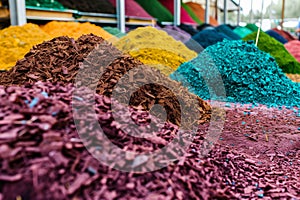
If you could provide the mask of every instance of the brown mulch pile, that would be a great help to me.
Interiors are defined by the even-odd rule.
[[[294,82],[299,83],[300,81],[300,75],[298,74],[286,74],[286,76]]]
[[[82,36],[76,42],[74,39],[66,37],[59,37],[35,46],[32,50],[9,71],[0,73],[0,85],[8,86],[11,85],[17,85],[21,86],[27,83],[34,83],[38,81],[48,82],[55,82],[74,83],[92,88],[99,94],[111,96],[114,88],[120,79],[129,71],[143,65],[142,63],[128,55],[124,55],[109,43],[105,41],[100,37],[91,34]],[[198,101],[198,113],[200,113],[200,122],[203,123],[209,120],[211,111],[210,106],[198,97],[190,93],[176,81],[174,81],[162,74],[157,70],[144,66],[142,70],[135,72],[132,77],[127,76],[127,79],[140,80],[140,76],[144,76],[142,81],[138,81],[138,83],[127,85],[121,83],[123,91],[121,94],[123,102],[136,107],[142,106],[145,109],[149,110],[155,104],[159,104],[167,109],[168,113],[168,120],[174,124],[179,125],[189,121],[194,121],[188,116],[192,113],[188,113],[182,122],[181,117],[180,106],[177,97],[181,97],[181,100],[188,102],[187,110],[195,110],[196,104],[189,99]],[[139,84],[143,85],[144,81],[151,81],[156,84],[147,84],[141,88]],[[131,94],[127,93],[129,89],[135,92]],[[125,84],[130,81],[125,80]],[[171,92],[170,88],[174,89]],[[100,71],[102,75],[100,78]]]
[[[34,47],[26,54],[24,58],[18,61],[15,67],[8,71],[0,73],[0,85],[23,85],[26,83],[34,83],[38,81],[47,82],[45,81],[55,82],[59,81],[61,82],[70,83],[74,82],[74,78],[75,78],[79,69],[79,65],[98,44],[104,43],[108,45],[103,38],[90,34],[92,35],[85,35],[81,37],[76,41],[72,38],[66,37],[58,37],[38,45]]]

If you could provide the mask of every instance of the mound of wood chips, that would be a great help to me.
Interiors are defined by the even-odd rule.
[[[229,193],[223,190],[217,168],[207,161],[205,163],[194,161],[198,158],[195,153],[190,154],[185,157],[193,157],[193,159],[179,165],[172,165],[152,173],[138,174],[121,172],[107,167],[90,155],[84,146],[76,130],[73,118],[72,107],[72,95],[75,88],[70,85],[43,83],[39,82],[34,85],[26,85],[25,88],[15,86],[6,88],[0,87],[0,182],[0,198],[5,199],[125,199],[131,198],[138,199],[183,199],[215,197],[217,199],[231,197]],[[154,134],[157,138],[144,139],[143,144],[137,142],[133,137],[125,136],[118,124],[114,122],[110,109],[111,100],[107,97],[96,95],[95,108],[98,119],[106,135],[110,137],[114,143],[125,149],[137,149],[137,145],[142,151],[145,146],[149,150],[154,150],[169,141],[177,130],[176,126],[167,123],[162,131]],[[93,125],[88,113],[80,119],[88,128]],[[197,137],[197,143],[201,143],[202,137],[200,133]],[[121,119],[125,125],[129,118],[125,116]],[[141,167],[147,167],[147,162],[141,163]],[[92,136],[97,130],[89,129]],[[119,108],[123,113],[128,108]]]
[[[145,66],[139,61],[128,55],[124,55],[109,43],[100,37],[91,34],[89,35],[84,35],[77,40],[66,37],[58,37],[36,46],[26,55],[24,59],[18,61],[15,67],[7,72],[0,73],[0,85],[17,85],[21,86],[27,83],[34,83],[38,81],[42,81],[70,83],[74,83],[91,87],[94,83],[96,92],[110,97],[114,89],[121,77],[131,70],[143,65],[143,70],[142,75],[145,75],[145,80],[154,81],[154,85],[147,85],[141,89],[140,86],[129,85],[122,94],[126,94],[130,87],[134,87],[138,90],[129,97],[124,96],[123,100],[128,102],[135,107],[141,106],[148,110],[156,103],[168,109],[168,120],[174,124],[181,125],[181,117],[180,106],[177,97],[182,97],[188,104],[188,109],[191,110],[199,109],[199,119],[201,123],[207,122],[210,118],[211,110],[210,106],[202,100],[196,96],[191,94],[177,82],[173,81],[161,73],[157,70]],[[136,72],[134,78],[135,81],[142,72]],[[189,100],[197,99],[199,105],[196,105]],[[77,76],[81,69],[79,82]],[[175,88],[172,92],[168,87]],[[187,117],[186,121],[193,121]],[[102,76],[99,75],[102,71]]]

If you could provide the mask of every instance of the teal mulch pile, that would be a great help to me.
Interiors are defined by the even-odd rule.
[[[173,22],[173,16],[170,11],[166,8],[157,0],[136,0],[136,2],[140,4],[146,12],[150,14],[153,17],[158,19],[158,21],[163,22]]]
[[[300,64],[287,50],[282,43],[281,43],[272,37],[267,34],[261,31],[258,43],[258,47],[259,49],[268,53],[275,58],[278,64],[282,69],[284,73],[296,74],[300,74]],[[257,36],[257,32],[255,32],[251,34],[242,39],[246,41],[252,40],[255,41]]]
[[[126,35],[126,34],[121,32],[118,28],[112,27],[103,27],[104,30],[113,35],[119,38],[120,38]]]
[[[235,33],[241,37],[242,38],[243,38],[252,33],[252,32],[254,32],[249,29],[245,27],[238,27],[234,29],[234,33]]]
[[[226,35],[232,39],[233,40],[239,40],[242,38],[239,35],[232,31],[233,30],[226,25],[224,24],[222,25],[221,25],[215,28],[218,32],[220,32]]]
[[[246,29],[247,28],[252,31],[255,32],[257,32],[259,29],[259,27],[254,24],[249,23],[246,25]]]
[[[170,75],[172,79],[179,81],[192,92],[201,98],[239,103],[243,103],[262,104],[270,106],[300,106],[300,85],[287,78],[272,56],[258,49],[252,41],[246,42],[239,40],[225,40],[209,47],[201,53],[192,61],[182,64],[174,73]],[[227,98],[222,97],[222,86],[224,86]]]
[[[200,44],[203,48],[207,48],[207,47],[215,44],[224,40],[225,39],[231,40],[231,38],[224,34],[219,32],[214,29],[206,29],[199,32],[195,35],[192,38],[192,39]]]

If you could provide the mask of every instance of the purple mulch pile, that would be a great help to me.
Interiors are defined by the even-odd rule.
[[[299,185],[300,176],[298,172],[300,168],[299,156],[300,154],[300,137],[299,124],[300,120],[298,112],[295,108],[282,108],[278,109],[274,108],[269,109],[265,106],[254,107],[250,106],[237,107],[233,106],[227,109],[226,118],[224,129],[219,139],[220,145],[225,146],[232,150],[229,154],[224,155],[224,160],[219,163],[223,171],[223,182],[231,187],[230,190],[235,192],[240,197],[246,199],[253,198],[276,199],[300,199],[300,183]]]
[[[184,43],[186,43],[191,39],[191,35],[188,33],[175,26],[168,26],[162,27],[156,26],[157,29],[162,30],[166,32],[175,39],[175,40],[180,41]]]
[[[300,153],[298,124],[299,120],[293,110],[285,109],[281,110],[269,109],[262,107],[248,109],[244,108],[227,108],[225,126],[218,143],[206,157],[201,157],[200,153],[205,136],[206,127],[202,125],[187,152],[180,161],[154,172],[140,174],[121,172],[105,166],[93,157],[85,148],[76,130],[73,118],[72,107],[72,95],[74,88],[70,85],[43,83],[38,82],[34,85],[27,85],[23,88],[15,86],[0,89],[0,197],[5,200],[18,198],[25,199],[136,199],[233,199],[244,198],[287,199],[300,197],[299,173],[300,168],[299,157]],[[96,94],[95,101],[95,109],[99,123],[111,141],[123,149],[148,150],[152,151],[169,142],[177,132],[176,126],[166,123],[161,131],[152,133],[153,137],[142,142],[125,134],[120,128],[120,123],[115,122],[110,109],[111,99]],[[93,124],[88,114],[80,116],[80,120],[88,128]],[[149,159],[139,163],[141,168],[147,168]],[[123,116],[122,112],[128,109],[119,105],[119,116]],[[125,115],[121,124],[126,125],[129,119]],[[134,163],[134,158],[128,158],[129,162],[123,164]],[[97,130],[89,129],[91,134],[96,134]],[[141,120],[138,116],[133,120]],[[147,124],[147,116],[143,122]]]
[[[23,199],[123,199],[131,198],[140,199],[168,199],[172,198],[183,199],[201,197],[214,197],[220,199],[232,197],[228,192],[224,192],[221,183],[218,169],[209,160],[203,163],[197,162],[197,156],[195,152],[187,155],[187,162],[167,167],[153,173],[139,174],[126,173],[111,169],[101,164],[89,154],[80,139],[75,127],[71,108],[73,87],[54,84],[37,83],[33,85],[28,85],[24,88],[16,87],[0,88],[1,112],[0,121],[0,172],[1,183],[0,192],[2,199],[15,199],[19,197]],[[125,137],[118,124],[114,122],[109,106],[111,102],[109,98],[96,95],[95,109],[100,123],[107,136],[113,136],[112,141],[116,144],[121,144],[124,149],[136,149],[145,147],[149,150],[154,150],[169,140],[176,131],[176,126],[167,123],[164,129],[149,140],[145,139],[143,145],[138,144],[133,137]],[[88,128],[91,124],[88,113],[81,116],[81,120]],[[202,136],[198,135],[197,143],[201,143]],[[123,121],[125,125],[129,118],[124,116]],[[140,167],[147,167],[147,162],[143,162]],[[90,134],[98,133],[91,129]]]

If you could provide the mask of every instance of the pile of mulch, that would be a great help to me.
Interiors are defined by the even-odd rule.
[[[243,38],[252,33],[253,32],[249,29],[245,27],[241,27],[239,26],[237,27],[233,30],[236,34],[237,34],[242,38]]]
[[[180,41],[183,43],[187,43],[191,38],[191,35],[188,33],[184,31],[178,27],[174,26],[169,26],[169,25],[162,27],[158,26],[154,27],[160,30],[162,30],[166,32],[175,39],[175,40]]]
[[[186,122],[192,122],[194,117],[193,112],[201,115],[199,119],[201,123],[207,122],[210,118],[211,108],[208,104],[198,97],[192,94],[178,82],[172,80],[157,69],[144,65],[130,56],[123,55],[115,59],[111,59],[116,55],[114,51],[101,44],[88,56],[83,64],[83,71],[81,71],[79,76],[86,76],[85,80],[78,80],[82,83],[85,82],[85,86],[95,85],[91,89],[96,90],[96,93],[110,97],[112,97],[115,91],[115,97],[121,103],[135,107],[141,107],[148,111],[156,104],[158,104],[165,108],[167,113],[167,120],[176,125],[182,125]],[[99,71],[99,66],[102,73],[101,75],[95,74],[95,71]]]
[[[197,30],[200,31],[202,31],[208,29],[214,29],[215,27],[210,24],[206,23],[204,23],[200,24],[198,27],[197,25]]]
[[[300,195],[299,184],[300,177],[298,172],[300,168],[299,156],[300,154],[299,123],[300,121],[298,108],[287,107],[271,108],[259,105],[260,106],[233,104],[228,104],[224,129],[219,139],[220,145],[225,146],[229,146],[232,151],[228,154],[224,153],[224,160],[218,164],[223,172],[223,182],[231,187],[230,190],[236,192],[240,198],[248,199],[251,198],[277,199],[299,199]],[[216,159],[216,164],[220,160]]]
[[[299,62],[300,62],[300,41],[298,40],[295,40],[291,41],[286,44],[285,43],[285,47],[294,58]]]
[[[9,71],[0,74],[1,79],[0,85],[17,85],[21,86],[27,83],[34,83],[38,81],[49,82],[79,83],[88,87],[96,85],[93,89],[99,94],[105,95],[110,97],[120,78],[124,76],[128,71],[142,65],[142,63],[128,55],[122,55],[121,52],[100,37],[91,34],[82,36],[76,42],[74,39],[66,37],[59,37],[36,46],[21,60]],[[195,99],[199,102],[200,120],[207,121],[210,116],[210,106],[196,96],[191,94],[177,82],[173,81],[158,71],[143,65],[145,69],[137,75],[135,80],[142,76],[146,77],[139,83],[143,85],[143,81],[147,80],[156,83],[155,86],[151,85],[147,85],[143,88],[139,90],[140,86],[136,86],[137,92],[131,97],[124,94],[121,98],[132,106],[142,106],[148,110],[156,103],[168,108],[168,120],[177,125],[181,124],[179,104],[175,95],[180,96],[183,102],[191,99]],[[166,89],[162,88],[159,83],[165,86],[174,88],[174,90]],[[193,110],[195,103],[189,103],[187,107]],[[77,76],[79,71],[81,71],[81,75]],[[123,92],[127,94],[128,88]],[[103,73],[101,77],[100,72]]]
[[[226,98],[221,101],[245,103],[258,103],[270,106],[299,106],[300,98],[300,89],[299,85],[289,80],[277,64],[274,58],[269,54],[258,49],[252,41],[246,42],[235,40],[225,40],[209,47],[195,59],[190,62],[183,63],[170,77],[177,80],[188,86],[191,92],[203,99],[216,99],[223,98],[224,94],[217,94],[223,85],[226,91]],[[215,86],[215,91],[210,91],[207,82],[211,87]]]
[[[109,45],[103,38],[91,34],[89,35],[85,35],[81,37],[76,41],[72,38],[66,37],[58,37],[33,47],[25,56],[23,59],[19,60],[13,68],[6,72],[0,74],[0,85],[23,85],[26,83],[33,83],[39,81],[46,81],[55,82],[59,81],[67,83],[73,83],[79,69],[79,63],[84,61],[84,60],[92,50],[94,50],[97,45],[103,43]]]
[[[0,189],[0,196],[4,199],[83,199],[118,199],[122,198],[151,199],[164,199],[168,198],[187,199],[201,197],[205,199],[212,197],[218,199],[231,198],[230,193],[223,190],[217,168],[208,161],[201,163],[196,162],[197,157],[195,152],[186,156],[194,156],[194,161],[173,165],[151,173],[138,174],[121,172],[110,168],[101,163],[89,154],[82,142],[76,130],[73,117],[76,116],[78,124],[82,124],[82,129],[88,129],[92,139],[94,134],[99,134],[98,130],[92,127],[96,123],[90,113],[83,113],[79,110],[72,114],[72,95],[75,89],[69,85],[42,83],[37,83],[33,85],[26,85],[25,88],[16,87],[0,88],[1,115],[0,120],[0,178],[1,182]],[[96,95],[94,107],[100,124],[106,135],[110,138],[112,142],[125,150],[152,151],[161,146],[167,144],[174,134],[178,134],[176,126],[166,123],[163,129],[159,132],[154,132],[152,137],[143,140],[143,144],[137,139],[127,135],[123,132],[131,118],[123,114],[129,109],[118,104],[120,111],[117,115],[121,117],[121,121],[115,122],[110,109],[111,100],[106,97]],[[138,157],[124,160],[123,165],[136,165],[146,169],[148,164],[152,160],[139,161]],[[98,135],[96,140],[92,141],[96,149],[102,148],[96,145],[103,140]],[[147,124],[148,118],[143,122],[141,117],[132,120],[139,120],[140,125]],[[113,156],[106,158],[114,163],[120,161]],[[83,97],[81,101],[74,104],[89,104]],[[176,154],[181,147],[177,147],[169,154]],[[203,137],[199,134],[197,137],[200,144]],[[155,118],[151,118],[153,124],[157,122]],[[81,90],[84,97],[86,90]],[[133,112],[132,116],[139,114]]]
[[[198,33],[198,31],[191,25],[184,24],[180,24],[179,28],[188,33],[192,36]]]
[[[206,29],[202,31],[201,31],[192,37],[192,39],[199,43],[203,48],[206,48],[219,42],[221,42],[225,39],[229,40],[233,40],[231,38],[224,34],[215,30],[216,29]]]
[[[229,37],[233,40],[239,40],[242,38],[239,35],[234,32],[233,31],[230,27],[224,24],[222,25],[221,25],[217,27],[216,28],[217,31],[223,33]]]
[[[299,84],[300,80],[300,75],[298,74],[286,74],[287,77],[294,82],[298,82]]]
[[[126,35],[126,33],[123,33],[120,31],[121,30],[115,27],[110,27],[106,26],[108,27],[103,27],[104,30],[109,33],[119,38],[120,38]]]
[[[275,58],[278,64],[282,69],[285,73],[298,74],[300,74],[300,64],[286,49],[283,44],[279,42],[275,39],[267,34],[263,32],[260,32],[260,36],[258,41],[258,45],[257,45],[259,49],[270,54],[271,56]],[[245,41],[248,41],[253,40],[251,41],[256,41],[257,33],[258,32],[254,32],[242,39]]]
[[[122,172],[108,167],[94,158],[85,148],[76,130],[73,117],[77,113],[72,113],[72,94],[74,89],[71,85],[65,86],[61,84],[39,83],[33,85],[27,85],[23,88],[17,87],[0,88],[0,153],[0,198],[5,199],[88,199],[226,199],[257,198],[273,199],[292,198],[298,199],[300,195],[298,172],[300,168],[299,158],[300,154],[298,132],[299,118],[296,118],[295,110],[285,108],[281,110],[262,107],[250,107],[235,105],[227,105],[225,126],[218,143],[206,157],[201,156],[201,147],[204,142],[206,127],[201,126],[193,142],[182,160],[157,171],[139,174]],[[153,132],[157,137],[143,140],[143,144],[136,142],[135,137],[125,136],[121,125],[115,122],[111,114],[110,105],[112,101],[108,98],[96,95],[94,107],[100,124],[106,134],[115,144],[124,149],[153,150],[162,146],[173,138],[171,134],[178,133],[176,127],[166,123],[165,128],[160,132]],[[90,130],[89,135],[97,134],[97,130],[91,128],[94,123],[88,112],[78,120],[84,126]],[[123,116],[121,121],[123,126],[127,124],[129,117]],[[141,168],[147,168],[148,160],[139,163]],[[122,115],[128,108],[118,105],[121,111],[118,115]],[[123,164],[133,164],[135,159],[128,157],[128,161]],[[149,122],[146,118],[142,124]],[[136,121],[142,118],[131,118]],[[81,90],[83,96],[86,90]]]
[[[95,0],[87,0],[83,1],[73,0],[56,0],[60,3],[65,7],[71,9],[78,10],[84,12],[91,12],[100,13],[115,14],[116,12],[116,11],[112,4],[111,4],[109,0],[99,0],[101,1]]]
[[[248,23],[245,27],[254,32],[257,32],[259,28],[258,26],[254,24]]]
[[[272,30],[269,30],[265,32],[267,33],[267,34],[272,37],[278,41],[283,44],[285,44],[289,41],[286,39],[278,33],[276,31]]]
[[[288,32],[283,30],[281,30],[277,28],[273,28],[272,30],[278,33],[283,36],[283,37],[289,41],[290,41],[297,39]]]

